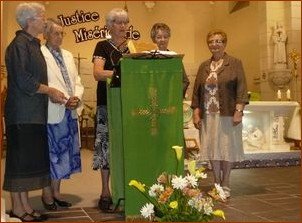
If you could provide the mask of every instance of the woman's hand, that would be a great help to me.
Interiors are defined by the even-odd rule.
[[[54,103],[63,104],[68,100],[65,96],[64,93],[56,89],[57,88],[50,87],[44,84],[40,84],[38,89],[37,92],[37,93],[46,94],[48,95],[50,100]]]
[[[202,121],[201,118],[201,112],[200,108],[195,108],[193,111],[193,123],[195,127],[195,128],[200,130],[201,128]]]
[[[67,100],[67,99],[64,94],[64,93],[54,88],[50,87],[49,87],[47,91],[47,93],[50,99],[53,103],[64,104]]]
[[[244,111],[241,111],[235,110],[233,117],[233,126],[235,126],[242,122],[243,112]]]
[[[66,103],[65,106],[67,108],[73,110],[77,108],[80,102],[80,99],[78,97],[74,96],[72,97],[70,97]]]

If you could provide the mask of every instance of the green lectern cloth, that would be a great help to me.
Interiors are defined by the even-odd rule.
[[[109,136],[109,147],[110,151],[109,155],[110,165],[111,189],[113,201],[114,204],[117,204],[119,198],[125,198],[124,175],[124,157],[123,140],[122,121],[121,94],[121,88],[109,88],[107,85],[107,108],[108,114]]]
[[[158,176],[164,171],[175,173],[176,163],[175,153],[171,146],[176,145],[183,145],[184,140],[183,135],[182,89],[182,63],[179,57],[166,59],[143,59],[123,58],[121,62],[122,82],[121,89],[115,88],[108,89],[109,104],[110,150],[111,156],[110,160],[112,192],[115,201],[121,197],[125,197],[125,216],[131,216],[138,215],[141,206],[148,201],[137,191],[127,184],[133,179],[137,180],[149,186],[155,183]],[[183,171],[183,161],[180,170]]]

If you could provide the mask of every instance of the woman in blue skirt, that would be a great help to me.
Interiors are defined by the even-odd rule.
[[[51,186],[43,189],[42,202],[44,206],[47,210],[56,210],[57,206],[64,207],[70,207],[71,203],[64,200],[60,192],[61,179],[69,179],[71,174],[81,172],[80,146],[78,124],[77,116],[81,114],[82,109],[81,100],[83,94],[84,88],[82,84],[75,65],[73,56],[70,52],[60,48],[64,35],[63,28],[59,22],[48,18],[44,36],[46,40],[46,44],[41,47],[42,52],[46,61],[48,78],[48,84],[64,92],[68,99],[63,105],[49,101],[48,110],[48,124],[47,126],[50,162],[51,182]]]

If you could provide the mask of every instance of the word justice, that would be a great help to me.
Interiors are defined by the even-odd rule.
[[[60,23],[64,26],[69,26],[74,25],[79,23],[83,23],[90,22],[94,21],[94,22],[99,20],[100,16],[99,15],[97,12],[85,12],[85,14],[82,10],[78,12],[78,10],[77,9],[73,15],[64,17],[63,15],[58,15],[57,18],[62,22]]]

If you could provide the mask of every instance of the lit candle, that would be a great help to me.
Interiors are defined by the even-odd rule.
[[[286,96],[289,101],[291,98],[291,93],[289,88],[286,93]]]
[[[281,91],[279,89],[277,92],[277,99],[280,100],[281,100]]]

